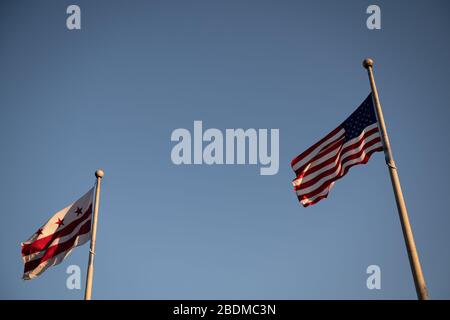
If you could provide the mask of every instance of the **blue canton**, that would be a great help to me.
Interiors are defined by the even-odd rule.
[[[369,95],[364,101],[341,125],[345,131],[345,136],[344,143],[360,135],[364,129],[368,126],[377,122],[375,111],[372,98],[372,94]]]

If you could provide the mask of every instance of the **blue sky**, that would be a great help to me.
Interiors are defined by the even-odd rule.
[[[444,1],[377,1],[382,13],[382,30],[370,31],[366,27],[368,1],[74,1],[2,1],[0,7],[0,144],[1,254],[0,299],[81,299],[84,291],[66,289],[66,267],[76,263],[85,273],[89,246],[78,247],[67,260],[32,281],[21,281],[23,268],[19,245],[53,214],[86,192],[94,183],[94,170],[100,167],[105,171],[99,220],[93,298],[102,299],[412,299],[416,296],[387,169],[381,152],[374,155],[367,165],[356,167],[332,189],[329,198],[306,210],[299,204],[292,189],[290,160],[339,124],[362,102],[371,89],[361,60],[370,55],[375,61],[375,75],[421,261],[431,298],[450,299],[449,213],[446,202],[450,171],[448,165],[449,80],[448,3]],[[193,130],[194,120],[202,120],[204,128],[275,128],[280,130],[280,169],[277,175],[261,176],[257,165],[175,166],[171,160],[171,132],[179,127]],[[74,2],[82,8],[82,30],[66,30],[66,7]],[[366,268],[373,263],[381,267],[382,290],[366,289]]]

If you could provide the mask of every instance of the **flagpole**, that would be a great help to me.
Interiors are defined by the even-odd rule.
[[[97,179],[95,192],[94,209],[92,225],[91,241],[90,246],[89,255],[89,259],[87,273],[85,293],[85,300],[91,300],[92,285],[94,266],[95,247],[96,241],[97,222],[100,196],[101,180],[105,173],[100,169],[95,171],[95,175]]]
[[[383,144],[385,156],[385,160],[388,167],[396,202],[401,224],[410,264],[417,294],[419,300],[428,300],[429,298],[427,289],[415,243],[411,226],[409,220],[405,202],[401,188],[401,186],[393,156],[386,128],[373,73],[373,65],[374,63],[372,59],[365,59],[363,62],[363,67],[367,69],[375,105],[375,109],[377,116]]]

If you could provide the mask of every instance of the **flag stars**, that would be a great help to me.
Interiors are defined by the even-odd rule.
[[[75,212],[76,214],[77,212],[77,217],[82,214],[82,208],[78,207],[77,208]]]
[[[346,132],[346,136],[345,141],[348,141],[360,135],[364,129],[369,125],[373,124],[377,122],[373,106],[370,95],[363,104],[342,124],[343,127]]]
[[[58,221],[54,223],[57,224],[59,226],[64,226],[64,219],[62,219],[58,218]]]

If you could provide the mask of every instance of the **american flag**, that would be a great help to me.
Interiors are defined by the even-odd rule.
[[[27,241],[23,242],[21,248],[24,265],[24,270],[23,279],[28,280],[32,279],[40,275],[48,268],[62,262],[76,246],[79,246],[89,241],[91,237],[91,225],[93,194],[93,189],[90,189],[85,195],[70,205],[58,212],[36,231]]]
[[[372,93],[364,101],[344,122],[315,144],[291,161],[291,165],[297,177],[293,180],[293,186],[299,200],[305,208],[312,205],[327,197],[335,181],[344,176],[350,168],[356,165],[367,163],[372,153],[379,151],[383,151],[383,147],[373,104]]]

